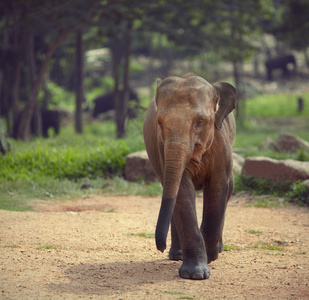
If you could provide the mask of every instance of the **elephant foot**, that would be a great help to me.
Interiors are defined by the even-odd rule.
[[[183,260],[182,251],[181,249],[173,249],[171,248],[169,252],[169,259],[171,260],[180,261],[178,260]]]
[[[208,263],[212,263],[211,262],[216,260],[218,257],[220,252],[221,253],[223,250],[223,245],[222,241],[219,241],[218,245],[214,248],[216,249],[211,249],[207,248],[207,259]]]
[[[214,251],[207,251],[207,259],[208,263],[212,263],[211,262],[216,260],[218,257],[218,255],[219,253],[217,249]]]
[[[208,266],[206,262],[196,264],[190,263],[185,263],[185,261],[179,270],[179,276],[186,279],[201,280],[208,279],[210,275],[210,271]]]

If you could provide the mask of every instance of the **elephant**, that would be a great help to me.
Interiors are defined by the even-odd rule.
[[[96,118],[99,114],[108,112],[109,111],[114,109],[115,108],[114,103],[114,91],[110,91],[98,97],[94,100],[95,105],[94,106],[93,113],[93,117]],[[139,103],[139,99],[138,96],[133,89],[129,88],[129,101],[132,102]],[[136,113],[133,108],[129,108],[128,113],[128,114],[130,118],[134,118],[136,117]],[[120,91],[120,97],[124,97],[124,93],[123,91],[124,90]]]
[[[209,279],[210,272],[208,264],[218,258],[218,254],[223,250],[222,233],[224,223],[226,206],[234,187],[232,152],[232,146],[236,131],[235,120],[232,111],[236,106],[237,91],[231,84],[222,82],[211,84],[201,77],[190,72],[181,77],[175,76],[168,77],[162,81],[158,80],[156,93],[147,110],[144,123],[143,132],[146,150],[151,164],[163,187],[161,204],[155,232],[156,248],[162,252],[166,249],[166,240],[170,224],[171,226],[171,247],[169,251],[169,259],[183,261],[179,271],[180,277],[188,279]],[[203,218],[199,230],[195,205],[196,190],[203,190]]]
[[[59,134],[60,128],[61,119],[61,115],[60,111],[56,110],[51,110],[42,108],[41,110],[42,126],[42,131],[43,137],[48,137],[48,132],[49,128],[53,128],[55,132],[56,135]]]
[[[59,134],[60,128],[61,119],[61,115],[60,111],[56,110],[52,110],[44,108],[41,108],[40,111],[41,115],[42,127],[42,131],[43,137],[48,138],[48,132],[49,128],[53,128],[55,132],[56,135]],[[17,116],[14,122],[13,131],[13,138],[17,139],[17,132],[23,111],[20,111],[17,115]],[[36,121],[34,114],[31,119],[30,128],[30,130],[33,135],[38,135]]]
[[[294,55],[290,54],[286,54],[284,55],[283,55],[267,59],[265,63],[266,71],[267,69],[267,78],[270,82],[271,81],[273,77],[272,75],[272,71],[276,69],[281,69],[282,71],[282,77],[287,77],[289,73],[288,66],[290,63],[293,67],[293,70],[297,69],[296,68],[296,61]]]

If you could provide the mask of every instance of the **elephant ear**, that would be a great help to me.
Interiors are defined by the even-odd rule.
[[[225,82],[218,82],[220,83],[215,83],[214,86],[217,92],[217,101],[218,108],[215,115],[215,125],[218,130],[220,130],[222,125],[222,123],[226,116],[236,107],[237,93],[236,89],[230,84]]]
[[[160,78],[156,78],[156,82],[157,88],[158,89],[162,82],[162,79]]]

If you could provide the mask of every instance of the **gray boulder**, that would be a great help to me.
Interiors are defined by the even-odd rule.
[[[281,133],[278,138],[276,142],[276,146],[279,152],[295,152],[302,149],[309,151],[309,143],[306,141],[298,137],[288,133]]]
[[[233,153],[233,170],[234,174],[240,175],[241,173],[244,162],[245,161],[243,157],[235,153]]]
[[[146,151],[141,151],[129,154],[126,159],[125,172],[125,178],[129,181],[135,181],[141,178],[143,178],[148,181],[156,181],[157,177],[151,165]],[[242,167],[244,163],[244,158],[237,154],[233,153],[233,169],[234,173],[240,175]]]
[[[303,162],[289,159],[287,160],[277,160],[265,157],[251,157],[246,159],[242,169],[242,175],[268,179],[274,182],[283,181],[294,182],[298,180],[304,180],[309,179],[309,162]]]
[[[275,141],[268,137],[266,139],[259,144],[258,148],[261,150],[265,150],[269,149],[273,151],[278,151],[278,149]]]
[[[158,178],[157,177],[151,165],[146,151],[141,151],[133,153],[132,153],[128,155],[126,159],[125,172],[125,178],[129,181],[135,181],[139,179],[143,178],[148,181],[154,181]]]
[[[281,133],[277,139],[276,141],[275,141],[268,137],[263,141],[259,144],[258,148],[262,150],[269,149],[273,151],[282,152],[286,152],[291,153],[296,152],[302,149],[306,151],[309,151],[309,143],[306,141],[294,135],[287,133]]]

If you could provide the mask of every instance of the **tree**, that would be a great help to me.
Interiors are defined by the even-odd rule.
[[[83,71],[84,61],[83,50],[82,31],[83,30],[79,29],[76,34],[76,78],[75,82],[76,100],[75,121],[75,128],[76,132],[80,134],[83,132],[82,117],[82,103],[84,98],[83,79]]]
[[[309,21],[308,17],[309,13],[309,2],[306,0],[283,0],[279,1],[276,1],[276,9],[274,13],[274,17],[263,24],[263,29],[267,32],[273,34],[276,38],[278,40],[285,43],[289,47],[296,50],[303,51],[308,69],[309,67],[309,59],[308,55],[307,50],[309,46],[309,41],[307,37],[309,30]]]
[[[38,95],[43,83],[44,75],[47,70],[50,61],[55,51],[66,37],[71,33],[82,27],[96,13],[96,9],[100,6],[101,1],[97,0],[86,1],[78,0],[74,1],[66,0],[61,1],[55,0],[42,3],[36,0],[24,1],[12,0],[12,5],[22,11],[17,18],[12,19],[11,25],[14,29],[17,26],[20,33],[19,37],[24,35],[29,37],[29,50],[31,54],[31,39],[38,35],[45,37],[46,48],[42,59],[37,66],[37,73],[34,77],[30,85],[30,94],[18,124],[17,133],[17,138],[25,140],[29,139],[30,133],[30,121],[37,105]],[[10,11],[10,6],[4,6],[5,11]],[[108,5],[108,1],[104,1],[105,5]],[[15,54],[15,59],[20,59]]]
[[[239,102],[237,108],[237,116],[241,124],[245,117],[245,109],[242,65],[244,60],[254,53],[255,49],[253,44],[254,38],[249,38],[255,36],[261,32],[259,24],[266,11],[271,2],[267,0],[253,1],[231,0],[219,0],[215,1],[199,0],[183,3],[179,0],[172,0],[166,4],[170,6],[162,19],[168,20],[169,26],[159,25],[161,31],[178,44],[186,47],[189,49],[197,49],[205,51],[211,50],[221,55],[223,59],[232,63],[234,80],[238,93]],[[179,18],[180,14],[183,17]]]
[[[128,109],[129,91],[130,85],[129,81],[130,75],[131,38],[131,32],[139,30],[143,25],[145,20],[158,6],[162,6],[162,3],[148,3],[137,0],[125,1],[127,0],[120,0],[116,1],[113,1],[107,9],[102,10],[100,20],[104,20],[104,23],[107,29],[105,33],[113,42],[112,51],[112,57],[114,84],[115,120],[117,128],[117,138],[124,138],[126,131],[126,120],[128,116]],[[123,93],[119,92],[123,89]]]

